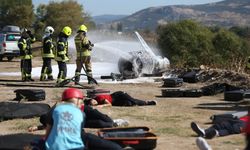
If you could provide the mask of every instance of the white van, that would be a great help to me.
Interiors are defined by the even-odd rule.
[[[20,55],[20,51],[18,47],[18,40],[19,40],[21,36],[20,33],[8,32],[4,33],[0,33],[0,61],[2,61],[4,57],[7,57],[8,61],[11,61],[14,57],[18,57]]]

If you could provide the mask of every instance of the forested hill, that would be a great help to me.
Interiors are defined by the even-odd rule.
[[[192,19],[202,23],[209,26],[215,25],[227,27],[236,26],[245,26],[250,24],[250,0],[226,0],[219,2],[215,3],[211,3],[199,5],[175,5],[171,6],[153,7],[147,8],[143,10],[137,12],[118,21],[122,23],[124,29],[128,29],[132,30],[137,29],[156,29],[157,25],[166,23],[174,21],[177,21],[185,19]]]

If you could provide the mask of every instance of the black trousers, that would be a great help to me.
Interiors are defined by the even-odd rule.
[[[210,131],[215,129],[216,130],[219,132],[219,136],[224,136],[232,134],[237,134],[241,133],[241,129],[246,127],[246,122],[239,120],[225,120],[221,122],[215,124],[209,128],[204,131],[206,132],[210,132]]]
[[[58,61],[58,65],[59,71],[57,79],[59,81],[64,81],[62,80],[66,79],[67,73],[67,69],[66,62]]]
[[[116,143],[108,140],[103,139],[93,134],[89,133],[83,133],[82,137],[87,150],[122,150],[122,147]]]
[[[44,76],[42,75],[47,76],[45,75],[51,76],[52,74],[51,59],[52,58],[43,58],[43,64],[41,72],[41,76]]]
[[[31,78],[32,66],[32,60],[30,59],[21,59],[21,66],[22,80],[26,79]]]
[[[146,102],[142,100],[136,99],[132,97],[128,94],[122,91],[118,91],[116,92],[115,92],[111,94],[112,100],[112,105],[115,106],[133,106],[137,105],[140,106],[147,105],[147,103]]]
[[[86,128],[108,128],[113,127],[114,122],[113,121],[109,116],[104,114],[97,110],[92,108],[92,107],[85,105],[84,107],[84,111],[86,115],[85,129]]]

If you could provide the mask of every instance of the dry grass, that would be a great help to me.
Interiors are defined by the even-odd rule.
[[[109,89],[113,92],[118,90],[125,91],[130,94],[130,95],[139,99],[150,100],[156,99],[158,103],[156,106],[130,107],[118,107],[98,108],[101,112],[105,113],[115,119],[120,118],[128,120],[130,122],[130,126],[149,126],[155,134],[158,135],[158,139],[157,150],[167,150],[165,149],[174,150],[190,150],[197,149],[195,142],[196,137],[190,127],[190,122],[195,121],[203,127],[209,127],[205,123],[209,122],[209,118],[212,114],[225,112],[218,110],[213,110],[197,109],[193,108],[198,104],[203,103],[209,103],[220,102],[224,95],[196,98],[167,98],[155,97],[161,95],[161,83],[146,83],[144,84],[102,84],[95,88],[102,88]],[[240,134],[238,135],[234,135],[216,138],[208,141],[215,150],[227,150],[244,149],[245,143],[244,136]],[[21,133],[26,133],[29,126],[39,124],[38,117],[33,119],[19,119],[0,122],[0,134]],[[46,101],[42,101],[52,105],[59,99],[64,88],[43,88],[46,92]],[[1,86],[0,90],[2,94],[1,93],[0,101],[6,101],[15,98],[14,89],[23,88],[21,87],[13,87]],[[8,68],[8,66],[18,66],[20,62],[16,61],[11,63],[6,61],[5,66],[1,65],[1,71],[13,71],[13,68]],[[39,66],[40,59],[33,63]],[[96,130],[88,130],[91,132],[96,132]],[[0,77],[3,78],[12,78],[10,77]],[[186,88],[190,85],[185,84]],[[191,85],[191,87],[200,85]],[[83,92],[86,92],[84,88]],[[42,134],[44,132],[38,132]]]

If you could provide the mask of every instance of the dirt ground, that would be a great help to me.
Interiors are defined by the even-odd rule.
[[[158,137],[156,150],[184,150],[182,149],[191,150],[197,149],[195,142],[196,137],[190,127],[190,123],[193,121],[197,122],[202,127],[207,127],[211,125],[207,122],[210,122],[209,117],[214,114],[226,112],[222,110],[200,109],[194,108],[196,105],[204,103],[221,103],[223,99],[223,93],[215,96],[205,96],[198,98],[167,98],[161,97],[162,82],[157,82],[153,83],[129,84],[102,84],[94,87],[108,89],[112,92],[120,90],[125,91],[135,98],[146,100],[157,100],[157,106],[129,107],[119,107],[97,108],[102,112],[106,113],[114,119],[120,118],[128,120],[131,126],[149,126]],[[39,89],[43,88],[46,92],[46,100],[41,102],[52,105],[59,100],[62,92],[66,88],[56,88],[51,86],[56,82],[40,82],[38,78],[34,83],[28,83],[33,86],[16,86],[6,85],[10,81],[1,81],[4,80],[20,80],[22,77],[0,76],[0,101],[10,101],[15,98],[14,90],[22,88],[32,89],[34,88]],[[244,134],[240,134],[238,135],[232,135],[224,137],[218,137],[208,141],[212,146],[214,150],[226,150],[244,149],[245,143]],[[34,118],[32,119],[17,119],[0,122],[0,134],[3,135],[14,133],[27,133],[28,126],[40,124],[38,118]],[[0,72],[15,72],[19,71],[20,61],[16,59],[11,62],[4,61],[0,63]],[[35,58],[33,61],[33,66],[41,66],[42,62],[40,58]],[[188,84],[184,83],[183,88],[198,87],[203,86],[200,84]],[[86,88],[82,90],[85,92],[89,87],[86,83]],[[43,134],[43,131],[40,131],[36,134]],[[23,82],[15,82],[21,85]],[[96,132],[96,130],[89,130],[92,132]],[[50,87],[44,85],[51,85]]]

